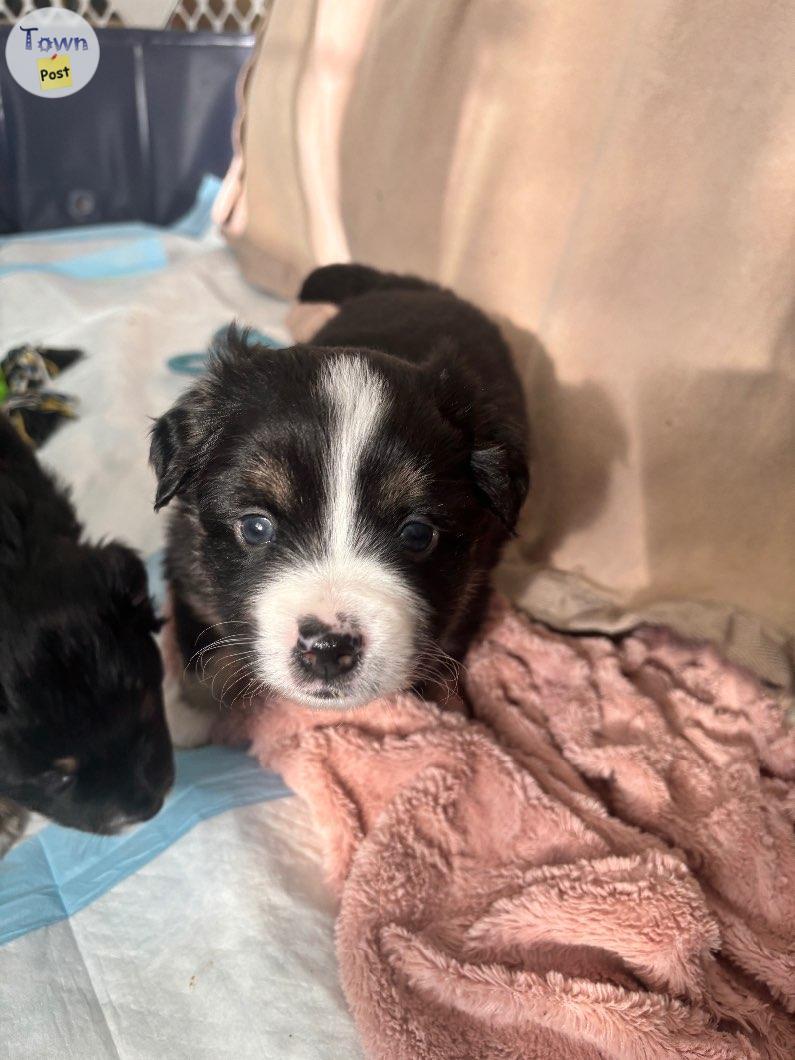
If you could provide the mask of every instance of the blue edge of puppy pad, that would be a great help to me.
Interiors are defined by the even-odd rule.
[[[293,795],[279,776],[263,769],[242,749],[211,747],[176,753],[176,781],[164,807],[155,818],[122,835],[111,837],[95,836],[51,824],[14,847],[0,863],[0,945],[77,913],[148,863],[198,823],[233,808]],[[102,237],[116,242],[108,250],[76,256],[43,269],[81,279],[111,278],[161,268],[167,261],[155,227],[131,224],[99,227],[81,233],[83,239]],[[183,235],[198,237],[208,228],[210,208],[220,182],[210,176],[204,180],[193,209],[171,229]],[[150,589],[156,600],[162,601],[161,553],[149,558]],[[204,355],[191,354],[191,363],[175,368],[190,375],[201,370]],[[38,264],[19,263],[0,268],[0,274],[22,271],[43,271]],[[34,236],[9,237],[18,240],[57,238],[59,233],[38,233]],[[272,346],[278,344],[262,335],[251,336]],[[63,237],[74,238],[71,231]]]
[[[122,835],[110,837],[97,836],[51,825],[14,847],[0,864],[0,945],[45,926],[65,919],[87,906],[149,862],[201,821],[236,807],[292,795],[279,776],[264,770],[242,750],[220,747],[176,752],[177,773],[175,784],[161,812],[151,820]]]
[[[264,769],[242,749],[214,746],[175,753],[176,782],[158,816],[119,836],[106,837],[89,834],[51,824],[14,847],[0,863],[0,945],[79,912],[156,857],[198,823],[233,808],[293,795],[278,775]],[[162,606],[165,588],[162,575],[162,551],[147,558],[150,591],[156,602]]]
[[[107,248],[83,253],[75,253],[59,260],[47,263],[31,261],[0,264],[0,276],[29,272],[45,273],[80,280],[110,280],[159,270],[168,265],[168,256],[160,233],[164,231],[190,238],[199,238],[210,228],[212,206],[221,184],[217,177],[204,175],[192,209],[175,223],[162,230],[152,225],[135,222],[88,226],[82,228],[10,235],[0,238],[0,246],[61,242],[107,241]]]
[[[281,798],[293,794],[277,774],[263,769],[245,750],[216,746],[175,753],[176,782],[158,816],[121,835],[109,837],[92,835],[50,824],[31,837],[24,839],[0,862],[0,946],[37,929],[63,920],[89,905],[160,854],[201,821],[240,806]],[[150,592],[158,604],[162,604],[165,588],[162,575],[162,551],[147,558]]]

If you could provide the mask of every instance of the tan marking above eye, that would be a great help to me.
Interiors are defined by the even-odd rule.
[[[409,502],[421,497],[427,484],[427,478],[424,472],[409,464],[403,464],[388,473],[380,484],[379,490],[383,503],[390,505],[398,505]]]
[[[246,473],[246,481],[251,487],[273,499],[274,502],[283,507],[289,503],[293,490],[293,486],[289,469],[275,461],[270,459],[264,459],[258,466],[248,469]]]
[[[53,769],[66,774],[72,774],[77,772],[79,764],[76,758],[72,756],[66,756],[66,757],[55,759],[52,764]]]

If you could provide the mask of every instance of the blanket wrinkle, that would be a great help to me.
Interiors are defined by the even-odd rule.
[[[704,990],[702,955],[718,948],[720,940],[716,923],[703,919],[698,887],[680,872],[680,862],[651,855],[632,858],[573,863],[553,875],[547,871],[514,897],[498,899],[487,914],[469,928],[466,943],[479,943],[481,952],[508,951],[517,945],[525,949],[550,943],[599,949],[605,956],[612,952],[633,975],[649,988],[703,1000]],[[637,909],[642,902],[645,917],[642,926],[637,923]]]
[[[560,635],[532,622],[495,596],[484,630],[468,654],[462,684],[472,715],[404,694],[350,713],[307,710],[285,700],[264,700],[249,722],[253,752],[307,800],[322,839],[329,880],[339,897],[336,944],[343,987],[368,1055],[383,1060],[590,1060],[598,1058],[787,1058],[795,1055],[795,857],[795,734],[787,729],[781,707],[752,676],[723,661],[711,646],[683,641],[665,629],[642,627],[621,638]]]

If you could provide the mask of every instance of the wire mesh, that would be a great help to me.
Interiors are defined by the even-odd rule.
[[[188,32],[202,31],[252,33],[256,31],[269,12],[274,0],[165,0],[159,5],[149,5],[150,9],[160,7],[148,20],[140,17],[140,8],[134,12],[135,4],[127,0],[66,0],[0,0],[0,24],[14,22],[34,11],[48,7],[66,8],[79,14],[96,28],[133,26],[148,28],[163,28]]]

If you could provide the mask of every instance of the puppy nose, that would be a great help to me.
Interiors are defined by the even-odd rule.
[[[150,793],[152,794],[141,795],[129,810],[126,823],[135,823],[147,821],[158,814],[162,808],[165,800],[162,794]]]
[[[308,638],[303,636],[299,638],[299,657],[302,667],[313,676],[329,680],[348,673],[354,669],[359,660],[360,638],[347,634],[327,632]]]

